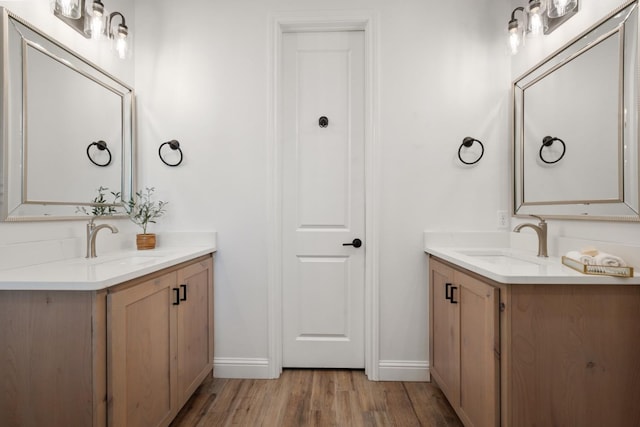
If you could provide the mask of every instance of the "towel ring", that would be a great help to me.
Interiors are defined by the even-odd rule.
[[[467,165],[472,165],[478,162],[483,157],[484,153],[484,146],[481,141],[471,137],[465,137],[462,143],[459,148],[458,153],[458,157],[461,162]],[[472,162],[468,162],[462,159],[461,152],[463,147],[468,148],[472,146],[475,141],[481,146],[481,152],[479,156],[476,160]]]
[[[100,141],[90,143],[87,147],[86,152],[89,159],[94,165],[101,167],[106,167],[111,163],[112,157],[110,150],[109,150],[105,141],[99,140]],[[98,163],[93,159],[91,155],[90,150],[92,146],[96,146],[99,151],[106,151],[109,157],[108,161],[103,164]]]
[[[559,162],[564,156],[566,152],[566,145],[562,139],[556,137],[544,136],[542,144],[540,148],[539,156],[542,161],[547,164],[553,164]],[[543,149],[546,147],[550,147],[555,141],[559,141],[562,145],[562,152],[558,159],[551,161],[546,160],[543,156]]]
[[[180,143],[176,140],[170,140],[172,141],[168,141],[161,144],[158,151],[159,156],[163,163],[167,165],[168,166],[175,167],[181,164],[183,160],[183,154],[181,149],[180,148]],[[162,153],[162,149],[164,145],[169,145],[170,148],[175,151],[176,150],[179,152],[180,156],[180,160],[176,163],[168,163],[163,157]]]

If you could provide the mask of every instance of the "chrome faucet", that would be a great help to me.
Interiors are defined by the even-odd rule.
[[[86,226],[87,243],[86,244],[86,258],[94,258],[97,256],[96,253],[95,243],[97,234],[99,230],[106,228],[110,229],[112,233],[118,233],[118,229],[114,226],[106,224],[97,225],[93,222],[95,218],[91,218]]]
[[[548,257],[547,244],[547,225],[546,221],[542,217],[534,215],[528,215],[538,219],[539,221],[538,225],[527,223],[520,224],[515,227],[513,231],[516,232],[520,232],[521,229],[527,227],[532,228],[536,232],[538,239],[538,257]]]

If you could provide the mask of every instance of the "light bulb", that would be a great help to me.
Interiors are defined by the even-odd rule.
[[[512,17],[508,24],[508,44],[510,52],[513,55],[517,54],[520,48],[524,43],[524,25],[516,18]]]
[[[54,10],[58,13],[68,18],[76,19],[80,18],[81,14],[80,5],[80,0],[55,0]]]
[[[103,32],[104,26],[103,22],[105,22],[101,13],[95,13],[91,18],[91,25],[90,23],[91,31],[91,39],[100,39]]]
[[[116,39],[116,43],[115,48],[117,52],[120,59],[125,59],[127,55],[128,48],[127,39],[119,36]]]
[[[106,10],[105,10],[104,6],[100,0],[94,0],[91,4],[87,3],[87,14],[85,22],[85,33],[89,35],[91,39],[98,40],[104,37],[105,21]]]
[[[510,31],[509,38],[509,44],[511,53],[515,55],[516,54],[518,53],[519,48],[521,44],[521,39],[517,31]]]
[[[548,12],[548,16],[551,18],[556,18],[561,17],[577,7],[577,0],[551,0],[550,5]]]
[[[540,0],[529,0],[527,8],[527,36],[532,37],[537,37],[543,35],[547,30],[547,22],[545,14],[546,10],[546,1]]]
[[[544,30],[544,19],[542,15],[538,14],[532,14],[529,18],[529,32],[531,36],[538,36],[543,34]]]
[[[566,0],[553,0],[554,5],[556,9],[557,9],[560,16],[564,15],[566,13],[566,9],[570,1]]]

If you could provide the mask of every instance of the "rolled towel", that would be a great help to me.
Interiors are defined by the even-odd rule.
[[[596,265],[600,265],[614,267],[626,267],[627,265],[625,261],[621,258],[617,256],[603,252],[599,252],[595,257],[593,257]]]
[[[587,255],[577,251],[569,251],[565,256],[580,262],[583,264],[588,265],[594,265],[595,263],[595,258],[589,255]]]

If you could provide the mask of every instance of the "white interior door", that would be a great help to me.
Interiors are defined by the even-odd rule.
[[[365,240],[364,123],[364,32],[360,31],[287,33],[283,34],[282,67],[282,127],[283,219],[283,367],[313,367],[364,368],[364,318]],[[344,246],[355,239],[362,240],[362,247]]]

